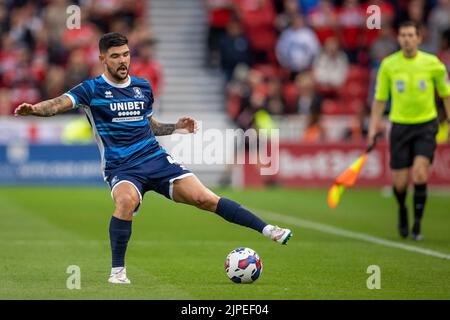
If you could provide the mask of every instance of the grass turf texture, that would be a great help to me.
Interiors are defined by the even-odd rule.
[[[108,227],[113,205],[107,188],[0,188],[0,256],[2,275],[0,282],[0,299],[450,299],[450,261],[430,256],[288,225],[294,231],[294,236],[286,247],[271,241],[252,230],[228,223],[218,216],[184,205],[174,203],[154,193],[146,194],[144,203],[133,223],[133,232],[127,255],[127,271],[132,284],[128,286],[117,286],[107,283],[110,267],[110,254]],[[331,210],[326,207],[326,190],[230,190],[216,190],[218,194],[234,199],[248,207],[304,219],[450,254],[450,197],[431,193],[427,205],[423,227],[425,241],[421,243],[399,239],[396,228],[396,209],[393,197],[383,197],[378,190],[353,190],[346,193],[337,209]],[[250,247],[258,252],[263,262],[263,272],[259,280],[249,285],[236,285],[227,278],[224,269],[225,258],[230,251],[239,246]],[[78,265],[81,269],[81,290],[66,289],[67,269],[68,265]],[[381,290],[369,290],[365,284],[369,276],[366,272],[368,265],[378,265],[381,269]],[[269,223],[283,225],[278,221],[267,219]],[[407,201],[411,205],[411,194]]]

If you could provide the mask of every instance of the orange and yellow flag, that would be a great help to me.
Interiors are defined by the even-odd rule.
[[[342,172],[336,179],[333,185],[329,190],[327,200],[329,208],[334,208],[338,205],[342,195],[346,187],[350,187],[354,185],[367,159],[368,154],[366,152],[352,163],[349,167]]]

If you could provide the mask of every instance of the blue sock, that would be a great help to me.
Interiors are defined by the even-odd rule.
[[[223,197],[220,198],[217,206],[216,213],[228,221],[237,224],[250,228],[262,233],[262,231],[267,224],[248,210],[243,207],[238,203],[232,200]]]
[[[132,221],[128,221],[122,220],[112,216],[111,219],[109,229],[111,247],[112,255],[112,267],[125,267],[125,254],[127,247],[128,242],[130,238],[131,234]]]

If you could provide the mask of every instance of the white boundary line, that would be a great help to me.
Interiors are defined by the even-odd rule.
[[[426,255],[448,260],[450,260],[450,254],[440,252],[429,249],[419,247],[405,244],[380,238],[366,234],[347,230],[324,224],[302,219],[281,214],[257,209],[255,209],[254,212],[260,213],[263,217],[304,228],[349,238],[372,243],[388,247],[395,248]]]

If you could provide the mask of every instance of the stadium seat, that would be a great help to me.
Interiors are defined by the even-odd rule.
[[[334,99],[324,99],[322,103],[322,113],[328,115],[335,115],[340,114],[340,107],[336,100]]]
[[[289,114],[296,113],[297,111],[297,102],[299,93],[298,90],[297,86],[293,82],[289,82],[283,85],[283,96],[286,102],[285,111]]]
[[[236,95],[229,95],[227,101],[227,106],[226,104],[227,109],[227,113],[231,119],[235,119],[238,117],[240,110],[240,97]]]
[[[322,113],[328,115],[353,115],[358,114],[365,104],[365,100],[361,99],[351,99],[347,100],[341,99],[324,99],[322,106]]]
[[[346,83],[342,88],[339,93],[340,98],[344,100],[360,99],[364,99],[367,97],[367,93],[368,83],[359,81],[353,80],[350,81],[347,81]]]
[[[346,102],[347,110],[348,114],[352,114],[355,115],[359,113],[364,108],[365,102],[367,100],[361,99],[352,99],[352,100]]]
[[[280,76],[280,71],[277,67],[277,66],[270,64],[257,64],[259,65],[255,65],[253,68],[261,72],[266,79],[271,78],[279,78]]]
[[[356,81],[367,82],[369,78],[369,69],[361,66],[355,65],[351,65],[349,68],[348,72],[347,81]]]

